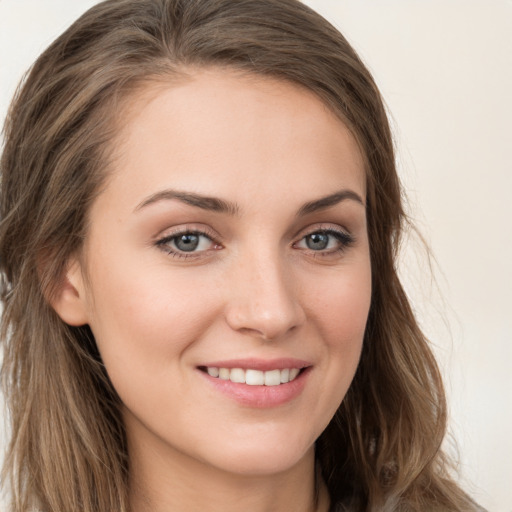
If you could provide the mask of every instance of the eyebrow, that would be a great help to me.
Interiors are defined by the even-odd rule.
[[[346,200],[352,200],[364,206],[366,206],[361,196],[352,190],[346,189],[304,204],[299,210],[297,216],[302,216],[326,209]]]
[[[212,197],[190,192],[179,191],[168,189],[155,193],[144,200],[134,209],[137,211],[163,200],[177,200],[189,205],[205,210],[233,215],[238,215],[241,209],[238,204],[218,198]],[[350,189],[345,189],[321,198],[306,203],[300,207],[297,213],[297,217],[303,216],[332,207],[346,200],[352,200],[364,206],[366,205],[360,195]]]
[[[163,200],[178,200],[186,204],[200,208],[204,210],[222,213],[227,213],[231,215],[237,215],[240,210],[239,206],[235,203],[230,202],[219,198],[211,197],[189,192],[178,191],[169,189],[155,193],[140,203],[135,209],[135,212],[147,206]]]

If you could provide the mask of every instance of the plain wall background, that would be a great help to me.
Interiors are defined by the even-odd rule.
[[[396,140],[399,166],[409,199],[411,216],[429,243],[437,262],[434,266],[435,283],[427,270],[425,256],[414,241],[404,254],[403,277],[422,324],[433,343],[445,376],[451,412],[450,429],[459,446],[462,478],[471,494],[490,511],[512,512],[512,193],[512,0],[306,0],[307,4],[319,11],[345,34],[373,73],[390,111]],[[0,117],[4,119],[8,103],[21,76],[38,54],[82,12],[97,2],[92,0],[0,0]]]

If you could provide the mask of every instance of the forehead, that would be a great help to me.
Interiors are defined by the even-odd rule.
[[[302,193],[321,182],[326,189],[349,185],[365,197],[365,177],[363,160],[356,141],[345,125],[310,91],[289,82],[222,69],[204,69],[193,71],[172,82],[162,81],[146,85],[128,98],[120,120],[118,134],[114,142],[115,154],[112,179],[121,190],[128,181],[139,199],[143,193],[154,193],[156,188],[167,186],[213,195],[235,193],[249,201],[256,190],[280,186],[282,196]]]

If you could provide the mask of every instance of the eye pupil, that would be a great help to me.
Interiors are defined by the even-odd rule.
[[[176,237],[175,244],[178,249],[182,251],[189,252],[194,251],[198,247],[199,243],[199,236],[194,234],[186,234]]]
[[[328,247],[329,239],[329,235],[325,233],[314,233],[306,236],[306,244],[309,249],[314,250],[322,250]]]

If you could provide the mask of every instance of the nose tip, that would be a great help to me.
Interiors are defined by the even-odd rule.
[[[238,285],[233,287],[226,314],[226,320],[231,328],[243,334],[259,338],[268,341],[276,340],[295,329],[303,323],[305,315],[295,288],[291,279],[287,279],[285,274],[277,269],[268,270],[263,273],[254,273],[248,278],[242,279],[238,278]]]
[[[263,312],[249,311],[245,307],[243,314],[238,307],[238,314],[231,314],[228,321],[232,329],[246,335],[259,338],[265,341],[273,341],[293,330],[301,323],[295,313],[289,314],[286,312],[276,310],[273,314],[266,314]]]

